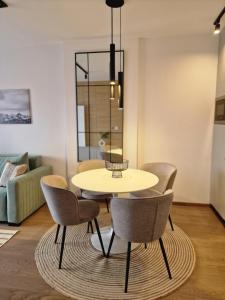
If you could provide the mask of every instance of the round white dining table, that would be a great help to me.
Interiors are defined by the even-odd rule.
[[[142,170],[134,169],[128,169],[122,172],[122,178],[112,178],[112,172],[104,168],[101,169],[96,169],[83,172],[76,175],[72,177],[72,183],[77,187],[84,190],[102,193],[108,193],[113,194],[114,198],[118,197],[118,194],[122,193],[126,193],[135,192],[147,189],[152,187],[156,185],[159,180],[157,176],[151,173]],[[125,253],[127,250],[127,242],[122,240],[115,236],[111,252],[113,254]],[[101,233],[104,246],[107,253],[107,251],[112,233],[112,227],[105,227],[101,229]],[[91,237],[91,241],[94,248],[101,251],[101,247],[96,232]],[[133,244],[132,249],[136,248],[138,244]]]

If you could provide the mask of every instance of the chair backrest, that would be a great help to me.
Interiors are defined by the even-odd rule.
[[[90,170],[95,169],[105,168],[105,161],[103,160],[98,159],[95,159],[91,160],[87,160],[83,161],[78,164],[77,172],[79,173]]]
[[[63,177],[54,175],[50,175],[41,178],[41,186],[49,209],[53,219],[58,224],[66,226],[67,225],[76,225],[80,223],[78,201],[76,197],[72,192],[67,190],[67,185],[66,181]]]
[[[162,162],[156,162],[152,163],[147,163],[143,165],[142,166],[141,168],[142,170],[150,172],[156,175],[159,179],[159,180],[158,184],[153,187],[153,189],[163,194],[166,190],[171,189],[172,189],[177,172],[177,170],[175,166],[171,164]]]
[[[159,239],[162,235],[165,229],[168,218],[173,196],[172,190],[166,193],[166,194],[151,198],[113,198],[111,201],[111,211],[113,223],[114,230],[116,235],[125,240],[130,242],[145,243],[153,241]]]
[[[50,175],[43,177],[43,179],[45,184],[50,186],[53,187],[64,189],[68,189],[68,185],[66,179],[64,177],[57,175]]]

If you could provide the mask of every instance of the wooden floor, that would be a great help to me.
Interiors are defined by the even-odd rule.
[[[187,206],[173,206],[172,214],[174,223],[180,226],[191,238],[195,247],[197,256],[197,263],[194,272],[189,280],[181,287],[177,291],[162,299],[169,300],[220,300],[225,299],[225,229],[209,207]],[[39,275],[34,260],[34,251],[39,239],[42,235],[53,223],[46,207],[44,206],[19,227],[20,232],[0,249],[0,300],[60,300],[71,299],[61,295],[48,286]],[[0,228],[8,228],[8,226],[0,225]]]

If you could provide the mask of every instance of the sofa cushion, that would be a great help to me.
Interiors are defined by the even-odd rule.
[[[6,163],[8,162],[6,161],[12,162],[12,160],[16,158],[15,156],[3,155],[1,155],[0,158],[0,176],[2,173],[4,168]]]
[[[28,152],[25,153],[21,155],[11,154],[1,154],[0,157],[0,175],[1,175],[7,161],[9,161],[14,164],[18,165],[23,164],[27,164],[29,168]]]
[[[17,158],[12,159],[12,161],[11,162],[16,165],[26,164],[28,167],[28,171],[29,169],[29,165],[28,152],[27,152],[23,154],[16,157]]]
[[[10,162],[6,162],[5,166],[2,173],[0,177],[0,187],[6,187],[9,181],[10,180],[18,176],[22,175],[27,172],[28,166],[27,164],[16,165]]]
[[[0,187],[0,220],[3,221],[7,221],[7,191],[5,187]]]
[[[13,172],[16,167],[15,165],[10,162],[6,162],[5,166],[0,177],[0,186],[1,186],[5,187],[12,176]]]
[[[0,154],[0,175],[1,175],[5,165],[7,161],[9,161],[17,165],[20,164],[28,164],[29,167],[27,171],[35,169],[41,166],[42,165],[41,156],[37,155],[29,155],[29,157],[26,152],[24,155],[8,154]],[[29,165],[28,163],[29,160]],[[28,156],[28,160],[27,159]]]
[[[15,166],[15,167],[11,176],[10,179],[14,179],[12,178],[25,174],[27,172],[28,166],[27,164],[23,164],[19,165]]]
[[[36,169],[37,168],[41,166],[42,165],[41,156],[35,155],[29,155],[29,164],[30,170]]]

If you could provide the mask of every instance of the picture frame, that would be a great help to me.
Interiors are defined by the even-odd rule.
[[[31,113],[30,94],[30,90],[28,89],[1,89],[0,92],[0,124],[31,124],[32,119],[31,118]]]

